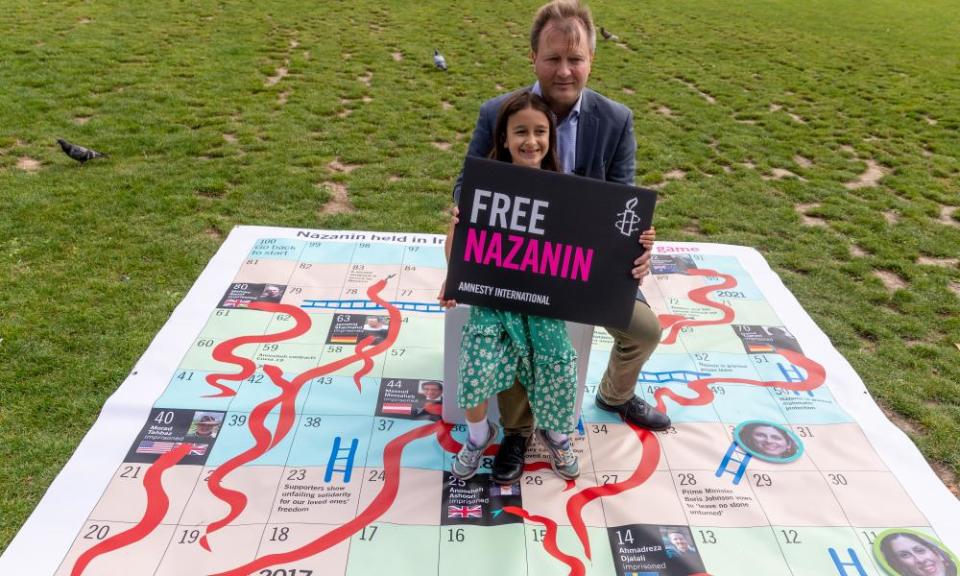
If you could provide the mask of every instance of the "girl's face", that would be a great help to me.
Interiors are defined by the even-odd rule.
[[[891,548],[901,565],[906,568],[911,576],[944,576],[946,572],[945,562],[941,556],[926,546],[908,537],[898,536],[891,541]]]
[[[540,111],[529,107],[512,114],[508,119],[506,130],[506,141],[504,145],[510,152],[513,164],[539,168],[549,149],[550,124],[546,115]]]
[[[770,426],[757,426],[752,433],[753,441],[760,451],[774,457],[781,457],[790,449],[790,444],[782,433],[776,429]]]

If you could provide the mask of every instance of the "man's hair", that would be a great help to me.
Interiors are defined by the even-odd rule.
[[[553,20],[560,26],[560,30],[565,33],[567,37],[575,41],[580,41],[580,30],[572,24],[571,20],[579,20],[587,33],[587,42],[591,53],[595,53],[596,45],[596,32],[589,8],[577,0],[553,0],[539,8],[534,18],[530,35],[531,49],[535,54],[538,50],[540,36],[547,23]]]

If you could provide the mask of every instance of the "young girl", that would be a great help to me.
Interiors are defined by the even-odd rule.
[[[498,435],[498,427],[487,419],[487,400],[500,392],[509,389],[517,378],[526,389],[537,426],[537,434],[550,453],[552,467],[562,478],[571,479],[579,475],[578,459],[570,446],[568,435],[572,432],[577,383],[576,354],[571,344],[563,321],[482,307],[473,306],[463,332],[459,363],[458,405],[467,412],[468,439],[452,462],[452,474],[465,480],[475,475],[482,454]],[[525,90],[507,99],[500,109],[494,130],[494,145],[488,157],[522,166],[560,171],[556,140],[556,128],[548,106],[538,95]],[[448,260],[454,224],[458,222],[456,208],[446,243]],[[441,291],[441,305],[448,308],[456,305],[454,301],[443,300]]]

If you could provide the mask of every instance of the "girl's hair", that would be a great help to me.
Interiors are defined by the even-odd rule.
[[[546,102],[539,96],[528,90],[523,90],[509,97],[501,106],[495,124],[493,144],[488,156],[489,158],[512,163],[512,157],[509,150],[505,146],[507,139],[507,127],[509,118],[515,113],[528,108],[532,108],[541,112],[547,117],[549,128],[549,148],[540,165],[542,169],[560,172],[561,168],[557,152],[556,125],[553,114]]]
[[[889,565],[901,574],[907,574],[909,570],[900,560],[897,555],[893,550],[892,543],[895,538],[902,537],[921,545],[931,551],[931,552],[940,556],[944,563],[947,576],[957,576],[957,566],[952,560],[940,547],[925,539],[915,534],[907,532],[894,532],[884,537],[880,544],[880,548],[883,555]]]

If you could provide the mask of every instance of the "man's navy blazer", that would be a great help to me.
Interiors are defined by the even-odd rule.
[[[633,131],[631,110],[625,106],[585,87],[582,93],[582,100],[577,132],[577,145],[574,174],[591,178],[630,185],[634,185],[636,144]],[[468,156],[487,157],[493,145],[493,134],[498,111],[505,100],[516,92],[503,94],[487,101],[481,106],[478,120],[467,152]],[[458,199],[462,181],[462,169],[454,187],[454,198]]]

